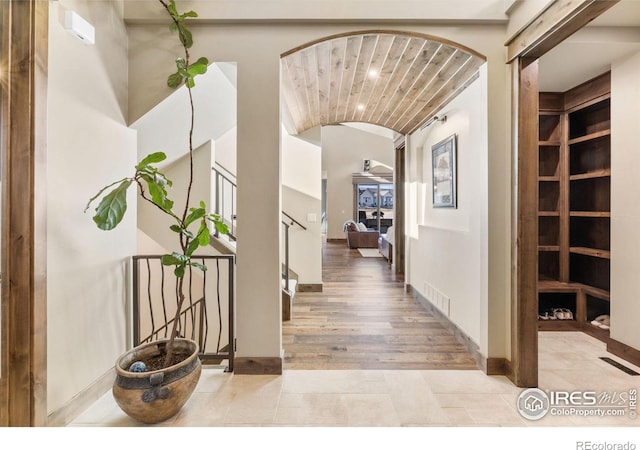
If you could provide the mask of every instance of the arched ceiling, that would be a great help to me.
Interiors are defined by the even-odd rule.
[[[333,36],[292,50],[282,55],[281,60],[283,98],[298,134],[316,126],[349,122],[367,122],[386,127],[402,134],[409,134],[460,93],[478,76],[478,69],[486,61],[483,56],[458,44],[425,35],[385,31],[369,31]]]

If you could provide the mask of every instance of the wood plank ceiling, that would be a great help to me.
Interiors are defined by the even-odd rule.
[[[479,68],[486,60],[483,56],[463,46],[427,35],[386,31],[367,31],[338,35],[310,43],[283,54],[281,58],[282,88],[285,105],[289,110],[296,131],[300,133],[316,126],[349,122],[368,122],[391,129],[401,134],[409,134],[455,97],[477,78]]]

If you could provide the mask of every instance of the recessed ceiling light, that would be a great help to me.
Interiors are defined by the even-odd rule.
[[[365,109],[365,108],[364,104],[358,104],[357,109],[361,111]]]
[[[375,69],[371,69],[368,74],[370,78],[374,78],[378,76],[378,72]]]

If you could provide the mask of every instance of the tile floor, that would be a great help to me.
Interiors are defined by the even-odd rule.
[[[521,391],[503,376],[486,376],[481,371],[421,370],[375,370],[363,371],[341,370],[288,370],[281,376],[254,376],[227,374],[218,369],[205,369],[194,394],[179,415],[155,427],[274,427],[540,427],[639,427],[640,419],[632,420],[628,416],[614,417],[546,416],[537,422],[524,419],[517,410],[517,398]],[[600,360],[600,356],[608,356],[640,373],[640,369],[607,353],[603,343],[583,333],[563,332],[542,332],[540,336],[540,387],[545,390],[590,390],[598,392],[621,392],[640,387],[640,376],[632,376]],[[121,413],[109,392],[71,423],[69,427],[138,427],[142,426]]]

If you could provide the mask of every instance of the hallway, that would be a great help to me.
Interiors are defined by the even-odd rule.
[[[423,370],[444,369],[478,369],[475,360],[450,332],[410,295],[404,289],[403,280],[396,277],[390,265],[382,258],[365,258],[355,249],[349,249],[344,242],[324,242],[323,247],[323,293],[296,293],[293,302],[291,321],[283,322],[283,346],[285,353],[284,369],[321,369],[325,370],[348,369],[354,370],[377,369],[419,369]]]
[[[394,278],[390,268],[382,258],[362,258],[356,250],[349,250],[344,243],[328,244],[325,251],[325,291],[321,293],[300,293],[296,295],[292,321],[283,325],[286,371],[281,375],[239,375],[206,366],[193,395],[179,414],[155,427],[491,427],[577,427],[631,427],[636,425],[635,415],[615,416],[549,415],[538,421],[527,420],[518,413],[517,400],[522,391],[503,376],[487,376],[475,367],[473,360],[446,330],[404,291],[402,281]],[[541,389],[584,390],[625,393],[637,388],[634,377],[599,359],[606,355],[623,362],[607,352],[604,343],[582,332],[542,332],[540,336]],[[120,410],[110,390],[70,423],[68,427],[149,427],[132,420]]]
[[[503,376],[487,376],[477,370],[287,370],[281,375],[239,375],[205,367],[195,392],[179,414],[155,427],[455,427],[587,427],[592,435],[597,427],[616,427],[615,438],[621,439],[625,431],[619,427],[637,428],[637,421],[628,416],[549,415],[538,421],[525,420],[517,411],[517,398],[522,391]],[[604,344],[591,336],[578,332],[545,332],[540,335],[541,383],[541,389],[592,390],[599,392],[622,392],[637,387],[634,377],[600,360],[600,356],[607,355]],[[88,409],[73,420],[69,427],[149,427],[132,420],[120,410],[109,389]],[[569,437],[573,440],[571,449],[576,447],[573,431]],[[548,437],[551,429],[546,429],[543,435]],[[518,428],[519,438],[525,430]],[[457,436],[468,435],[469,429]],[[231,437],[237,443],[237,433]],[[429,428],[430,437],[435,429]],[[401,433],[410,432],[406,428]]]

